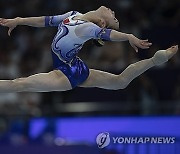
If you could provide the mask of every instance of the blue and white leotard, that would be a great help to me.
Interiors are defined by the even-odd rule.
[[[89,22],[82,20],[75,20],[74,17],[78,15],[82,15],[82,14],[76,11],[72,11],[62,15],[52,16],[46,16],[45,19],[45,26],[54,26],[58,27],[58,31],[52,43],[52,49],[53,65],[54,69],[56,69],[60,70],[66,75],[69,80],[71,84],[72,88],[74,88],[82,83],[88,78],[89,74],[89,70],[87,66],[77,55],[80,50],[85,42],[91,39],[99,39],[110,40],[110,35],[111,29],[103,29],[91,22]]]

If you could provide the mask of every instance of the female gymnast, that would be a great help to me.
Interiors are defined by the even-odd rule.
[[[43,27],[54,26],[58,27],[57,33],[52,43],[52,48],[53,66],[54,70],[48,73],[42,73],[33,75],[26,78],[20,78],[12,80],[0,80],[0,92],[40,92],[59,91],[63,91],[70,90],[76,87],[95,87],[112,90],[124,89],[132,80],[147,70],[154,66],[162,64],[166,62],[176,53],[178,49],[177,45],[167,49],[167,50],[158,50],[152,58],[146,59],[130,65],[119,75],[112,74],[105,72],[88,68],[87,66],[77,55],[80,50],[85,42],[91,39],[97,40],[102,42],[102,40],[111,41],[129,41],[130,45],[138,52],[138,48],[147,49],[153,44],[148,42],[148,40],[141,40],[131,34],[122,33],[117,31],[119,27],[119,22],[115,17],[115,13],[110,9],[102,6],[96,10],[85,13],[87,14],[82,14],[76,11],[72,11],[62,15],[52,16],[33,17],[27,18],[22,18],[18,17],[13,19],[0,19],[0,25],[4,26],[9,27],[8,36],[14,28],[18,25],[26,25],[36,27]]]

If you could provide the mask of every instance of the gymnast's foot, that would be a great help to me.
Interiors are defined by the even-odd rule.
[[[155,65],[160,65],[166,62],[172,57],[173,57],[173,55],[177,53],[178,49],[178,45],[174,46],[173,46],[165,50],[160,50],[156,52],[152,58],[153,61]]]

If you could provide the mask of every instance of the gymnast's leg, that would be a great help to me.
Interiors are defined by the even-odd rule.
[[[0,92],[39,92],[58,91],[63,91],[72,89],[69,81],[66,77],[62,72],[58,70],[55,70],[48,73],[42,73],[33,75],[26,78],[20,78],[13,80],[0,80]]]
[[[157,51],[153,57],[149,59],[146,59],[130,65],[119,75],[115,75],[110,73],[105,72],[91,69],[89,77],[80,87],[96,87],[106,89],[115,90],[122,89],[126,88],[129,83],[138,76],[145,72],[147,70],[154,66],[156,66],[164,63],[168,61],[178,50],[178,46],[174,46],[170,48],[169,48],[166,50],[161,50]]]

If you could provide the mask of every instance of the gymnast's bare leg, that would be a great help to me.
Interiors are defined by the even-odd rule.
[[[171,46],[173,47],[166,49],[168,50],[161,50],[157,51],[153,57],[149,59],[146,59],[130,65],[119,75],[115,75],[110,73],[105,72],[91,69],[90,72],[89,78],[80,86],[83,87],[96,87],[105,89],[114,90],[122,89],[126,88],[131,81],[143,73],[147,70],[155,66],[160,65],[168,61],[178,50],[178,46]]]
[[[48,73],[42,73],[33,75],[26,78],[20,78],[13,80],[0,80],[0,92],[8,93],[13,92],[40,92],[59,91],[64,91],[72,89],[69,81],[66,77],[62,72],[58,70],[55,70]]]

